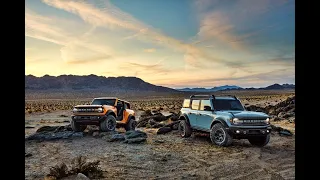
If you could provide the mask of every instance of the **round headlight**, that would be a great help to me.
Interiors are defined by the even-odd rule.
[[[73,112],[77,112],[79,110],[77,108],[73,108]]]
[[[97,112],[103,112],[103,109],[101,108],[96,109],[99,111]]]
[[[237,118],[233,118],[232,122],[233,120],[233,123],[238,123],[239,121],[239,119]]]
[[[267,124],[268,122],[269,124],[270,120],[268,117],[265,121],[266,121]]]

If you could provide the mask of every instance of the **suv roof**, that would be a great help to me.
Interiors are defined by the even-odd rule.
[[[232,95],[217,96],[212,94],[213,95],[200,94],[202,95],[192,95],[191,94],[190,99],[208,99],[206,98],[213,99],[238,99],[236,96]]]
[[[116,97],[99,97],[97,98],[93,98],[96,99],[119,99],[117,100],[122,101],[126,103],[130,103],[130,102],[120,99]]]

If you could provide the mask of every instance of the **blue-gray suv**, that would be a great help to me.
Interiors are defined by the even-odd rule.
[[[264,146],[269,143],[271,129],[269,116],[267,114],[260,112],[247,111],[241,103],[241,102],[237,97],[229,95],[225,96],[205,95],[192,95],[189,99],[184,99],[183,106],[180,112],[180,116],[179,133],[183,138],[190,137],[193,131],[210,132],[210,138],[213,143],[220,146],[227,146],[231,145],[234,139],[248,139],[251,144],[257,146]]]

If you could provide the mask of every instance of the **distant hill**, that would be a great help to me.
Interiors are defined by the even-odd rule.
[[[259,89],[272,90],[289,89],[294,89],[295,87],[295,85],[291,84],[284,84],[282,85],[278,84],[274,84],[263,88],[259,88]]]
[[[154,85],[144,81],[142,79],[135,77],[108,77],[92,75],[82,76],[72,75],[68,75],[52,76],[46,75],[42,77],[36,77],[32,75],[25,75],[25,90],[65,90],[63,91],[72,90],[102,90],[107,91],[144,92],[179,92],[175,90],[167,87],[159,86]]]
[[[177,89],[175,90],[186,92],[214,92],[219,91],[236,90],[273,90],[290,89],[294,89],[295,87],[295,85],[293,84],[284,84],[282,85],[278,84],[274,84],[266,87],[256,88],[250,87],[252,88],[244,88],[237,86],[233,85],[229,85],[219,86],[211,88],[185,88]]]
[[[211,88],[185,88],[177,89],[175,90],[181,91],[185,91],[200,92],[212,92],[226,90],[244,89],[238,86],[232,85],[225,85],[223,86],[219,86]]]

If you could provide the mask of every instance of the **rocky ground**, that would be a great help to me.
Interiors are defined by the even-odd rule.
[[[42,179],[47,175],[51,173],[50,168],[65,162],[67,168],[71,169],[72,160],[81,156],[86,157],[90,162],[99,161],[99,167],[102,173],[102,177],[86,175],[93,179],[295,179],[295,137],[294,133],[295,117],[294,97],[290,96],[276,102],[258,103],[250,99],[243,103],[251,110],[266,112],[272,116],[273,131],[270,142],[267,146],[260,148],[251,146],[247,140],[235,140],[231,147],[219,147],[212,144],[207,134],[194,133],[190,138],[184,139],[180,137],[176,129],[176,111],[171,112],[153,108],[148,111],[137,111],[137,117],[140,121],[138,131],[126,133],[124,129],[117,129],[117,133],[101,133],[93,126],[88,127],[84,133],[73,133],[68,125],[71,112],[67,110],[60,110],[48,112],[27,113],[25,117],[26,131],[25,149],[26,153],[25,162],[25,173],[26,179]],[[78,175],[74,174],[65,179],[73,179]],[[47,176],[46,179],[54,178]]]

